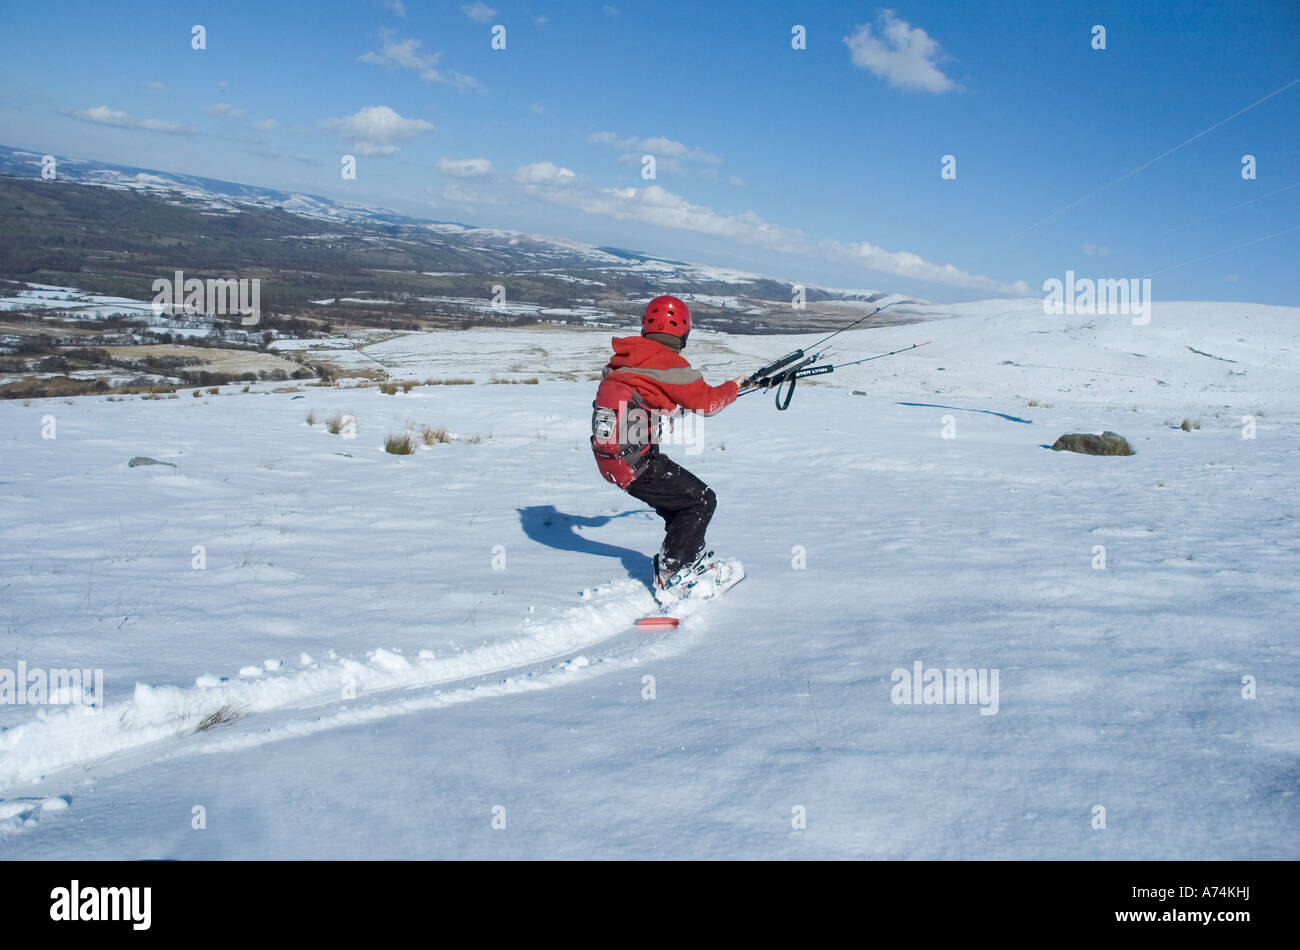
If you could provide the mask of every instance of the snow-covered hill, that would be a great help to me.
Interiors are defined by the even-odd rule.
[[[561,328],[400,335],[361,352],[405,379],[475,380],[388,396],[375,389],[312,388],[109,403],[99,398],[1,403],[0,667],[103,669],[103,710],[0,705],[0,856],[12,858],[488,857],[1296,858],[1299,650],[1292,635],[1297,599],[1300,309],[1206,303],[1158,304],[1147,327],[1120,317],[1047,317],[1036,301],[993,301],[934,310],[925,324],[846,332],[835,344],[842,359],[932,340],[924,349],[848,369],[799,388],[785,414],[760,394],[687,428],[694,440],[667,450],[718,490],[711,544],[747,563],[747,581],[667,634],[629,634],[628,622],[651,607],[642,582],[661,533],[657,517],[598,478],[587,447],[590,403],[609,334]],[[809,339],[698,334],[687,352],[712,381],[730,377]],[[899,704],[899,679],[920,670],[969,670],[998,691],[984,702]],[[1103,459],[1046,450],[1058,434],[1106,428],[1127,436],[1137,455]],[[445,426],[411,457],[384,453],[386,434]],[[355,417],[355,438],[328,432],[330,415]],[[135,455],[176,464],[128,467]]]
[[[275,208],[336,225],[412,229],[421,239],[489,253],[490,271],[572,280],[565,272],[596,273],[611,280],[652,281],[663,290],[678,293],[694,301],[749,312],[754,304],[739,305],[739,296],[775,301],[787,310],[794,285],[789,281],[740,270],[678,260],[615,247],[600,247],[566,238],[415,217],[389,209],[333,200],[325,197],[153,169],[146,169],[57,155],[57,182],[139,192],[175,204],[198,207],[214,213],[237,214],[244,207]],[[0,145],[0,175],[40,179],[43,155],[33,151]],[[884,292],[872,290],[845,290],[808,285],[804,288],[811,301],[838,301],[850,305],[882,299]],[[582,281],[586,287],[606,287],[604,279]]]

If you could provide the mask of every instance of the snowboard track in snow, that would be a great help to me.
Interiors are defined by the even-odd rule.
[[[416,661],[381,648],[370,652],[367,662],[342,658],[281,675],[191,687],[136,685],[132,698],[95,711],[79,706],[41,710],[28,722],[0,731],[0,817],[24,819],[28,827],[42,801],[86,778],[101,778],[153,763],[199,754],[215,754],[480,699],[560,686],[676,653],[690,640],[696,625],[686,624],[669,633],[649,634],[636,629],[633,622],[657,606],[643,583],[628,578],[583,593],[583,603],[557,611],[550,619],[522,623],[523,637],[440,658],[423,651]],[[685,602],[673,611],[685,620],[699,605]],[[0,832],[20,830],[23,819]]]

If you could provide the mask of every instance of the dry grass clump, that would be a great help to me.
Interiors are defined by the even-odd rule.
[[[114,394],[119,396],[142,394],[165,394],[174,392],[179,386],[166,384],[132,385],[112,387],[107,379],[102,378],[94,380],[75,379],[65,376],[55,376],[36,379],[23,379],[0,385],[0,399],[15,399],[50,398],[89,395]]]
[[[336,413],[327,417],[325,424],[329,432],[336,435],[340,434],[349,417],[355,425],[355,416],[348,414],[342,414]]]
[[[427,425],[421,427],[420,433],[423,443],[427,446],[449,443],[452,438],[445,427],[434,427]]]
[[[202,717],[196,727],[196,731],[201,732],[207,731],[221,724],[233,722],[241,718],[245,711],[243,705],[232,702],[228,702],[212,712]]]
[[[385,451],[390,454],[401,455],[409,455],[414,453],[416,448],[415,442],[409,432],[397,434],[389,434],[385,440]]]

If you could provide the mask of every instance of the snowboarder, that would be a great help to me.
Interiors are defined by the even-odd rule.
[[[734,573],[744,574],[737,562],[720,562],[705,546],[705,533],[716,506],[715,492],[691,473],[658,451],[659,416],[682,408],[712,415],[734,402],[747,377],[741,376],[717,386],[710,386],[681,354],[691,330],[691,315],[686,303],[674,296],[658,296],[647,304],[642,319],[642,335],[612,339],[614,353],[605,369],[593,405],[592,446],[598,468],[605,479],[654,508],[665,522],[665,540],[654,560],[654,594],[663,604],[694,592],[707,597],[717,583],[728,587]]]

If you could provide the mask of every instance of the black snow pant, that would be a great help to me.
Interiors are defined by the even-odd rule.
[[[628,494],[652,506],[664,520],[666,532],[662,552],[666,568],[670,571],[694,561],[704,548],[706,530],[716,507],[716,496],[713,490],[694,475],[654,449],[646,468],[627,488]]]

